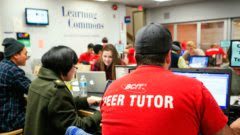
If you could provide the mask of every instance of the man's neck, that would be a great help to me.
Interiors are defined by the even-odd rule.
[[[15,59],[11,58],[9,60],[11,61],[18,66],[18,65]]]

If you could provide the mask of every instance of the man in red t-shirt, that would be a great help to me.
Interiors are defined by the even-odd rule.
[[[87,52],[82,53],[79,57],[78,62],[78,63],[89,64],[91,56],[92,58],[93,56],[93,48],[94,46],[91,42],[89,45],[88,43],[88,48]]]
[[[226,54],[222,48],[218,45],[217,44],[213,44],[213,46],[212,44],[210,48],[206,50],[206,53],[205,51],[206,56],[215,57],[215,55],[222,55],[224,59],[225,57],[226,59]]]
[[[199,81],[195,79],[173,74],[168,69],[171,62],[171,56],[172,38],[170,32],[160,24],[151,23],[140,30],[136,36],[136,58],[138,66],[136,70],[129,74],[113,82],[108,88],[104,95],[102,105],[101,103],[102,121],[102,133],[105,135],[177,135],[196,135],[200,134],[207,135],[226,135],[240,132],[240,118],[232,124],[230,128],[227,124],[228,119],[227,118],[220,109],[213,97],[204,85]]]
[[[94,65],[99,59],[102,53],[103,46],[99,44],[97,44],[93,47],[94,55],[90,58],[91,72],[93,70],[94,66]]]

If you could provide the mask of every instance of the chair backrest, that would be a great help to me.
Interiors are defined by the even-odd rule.
[[[90,71],[91,69],[91,65],[78,64],[75,66],[79,69],[76,71]]]

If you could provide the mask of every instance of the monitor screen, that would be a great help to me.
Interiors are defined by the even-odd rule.
[[[29,8],[25,8],[25,14],[26,20],[26,24],[31,25],[49,25],[49,23],[48,10],[44,9],[39,9]]]
[[[209,58],[206,56],[191,56],[189,62],[189,66],[193,68],[206,68],[208,65]]]
[[[231,41],[230,52],[230,66],[233,67],[240,67],[240,52],[239,54],[240,50],[240,40],[233,40]]]
[[[130,66],[116,65],[115,68],[116,75],[116,79],[120,78],[128,74],[136,68],[136,66]]]
[[[210,92],[213,96],[217,102],[221,109],[227,109],[229,106],[230,94],[229,96],[230,89],[231,75],[231,71],[224,69],[207,69],[203,70],[193,69],[172,69],[172,71],[176,74],[182,75],[197,79],[197,80],[201,81],[204,85]]]

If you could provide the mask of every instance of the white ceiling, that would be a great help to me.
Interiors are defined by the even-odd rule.
[[[182,4],[191,3],[203,1],[208,1],[206,0],[174,0],[163,2],[157,2],[153,0],[108,0],[109,2],[120,3],[124,4],[128,6],[132,6],[136,7],[140,5],[141,5],[145,8],[151,8],[158,7],[169,6]],[[211,0],[207,0],[209,1]]]

